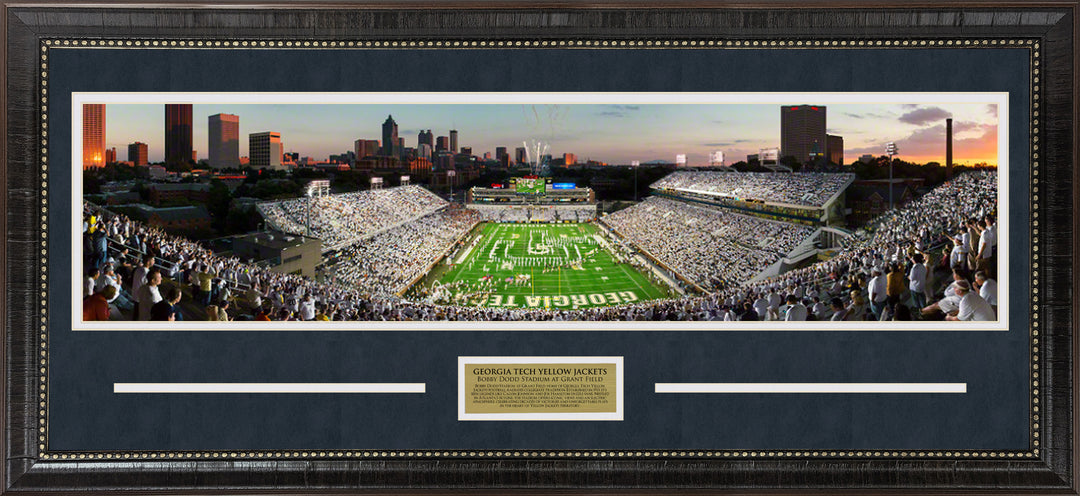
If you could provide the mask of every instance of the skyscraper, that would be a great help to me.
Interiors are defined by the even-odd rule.
[[[101,167],[105,165],[105,132],[106,128],[105,119],[105,104],[83,104],[83,144],[82,148],[83,162],[83,168],[96,167]]]
[[[106,150],[105,157],[105,164],[111,163],[115,163],[117,160],[116,153],[116,149],[117,148],[113,147]]]
[[[254,168],[281,168],[282,162],[283,146],[279,132],[267,132],[253,133],[249,135],[249,165]]]
[[[450,130],[449,143],[450,151],[454,153],[458,153],[458,134],[457,130]]]
[[[165,104],[165,160],[167,164],[186,164],[191,160],[193,147],[192,142],[192,104]]]
[[[840,165],[844,165],[844,141],[842,136],[832,135],[827,135],[827,144],[828,162]]]
[[[431,145],[426,143],[418,144],[417,151],[418,158],[431,159],[433,153],[433,149]]]
[[[525,164],[527,160],[527,153],[526,148],[522,147],[516,147],[515,150],[515,163],[520,166]]]
[[[439,136],[436,141],[435,151],[439,152],[444,151],[449,151],[449,138],[445,136]]]
[[[809,105],[781,106],[781,158],[789,156],[794,157],[799,165],[811,161],[812,153],[817,161],[827,156],[826,120],[826,107]]]
[[[219,113],[208,117],[208,160],[211,168],[236,167],[239,163],[239,116]]]
[[[137,166],[144,166],[148,164],[148,148],[147,144],[140,142],[136,142],[128,145],[128,160]]]
[[[434,148],[434,137],[432,131],[429,129],[425,131],[420,131],[418,137],[418,149],[420,144],[426,144],[433,148]]]
[[[377,140],[357,139],[354,143],[354,152],[357,160],[370,156],[375,156],[379,154],[379,141]]]
[[[399,155],[397,148],[399,143],[398,136],[398,127],[395,121],[393,120],[392,115],[388,115],[387,119],[382,126],[382,143],[383,147],[379,155],[390,156],[395,156]]]

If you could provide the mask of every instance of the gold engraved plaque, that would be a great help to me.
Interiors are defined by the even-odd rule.
[[[623,420],[623,357],[459,357],[458,366],[459,379],[458,420]]]

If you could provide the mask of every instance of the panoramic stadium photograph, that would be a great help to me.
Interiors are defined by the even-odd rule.
[[[275,322],[476,322],[686,321],[715,323],[712,327],[768,325],[793,329],[815,321],[837,328],[912,322],[947,327],[953,322],[999,322],[1006,306],[998,300],[999,268],[999,167],[1005,167],[1004,100],[994,94],[918,100],[812,95],[796,100],[778,94],[757,102],[734,94],[718,102],[634,101],[603,103],[585,97],[552,103],[398,103],[393,101],[293,103],[238,98],[222,102],[83,101],[74,105],[73,186],[83,201],[74,207],[74,315],[81,300],[82,322],[136,323]]]

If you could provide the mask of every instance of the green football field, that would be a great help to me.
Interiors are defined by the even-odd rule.
[[[671,295],[668,288],[661,282],[653,282],[635,267],[617,260],[608,245],[608,241],[595,225],[587,224],[511,224],[485,223],[477,226],[465,240],[465,246],[448,261],[440,262],[428,276],[408,291],[409,297],[447,304],[494,307],[571,309],[613,305],[667,297]]]

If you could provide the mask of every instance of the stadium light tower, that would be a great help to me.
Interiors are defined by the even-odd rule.
[[[311,223],[311,206],[314,197],[320,197],[329,193],[330,185],[329,180],[311,180],[305,189],[305,196],[308,198],[306,212],[306,218],[305,227],[307,236],[312,238]]]
[[[456,176],[456,171],[452,169],[447,171],[447,175],[449,184],[450,197],[450,201],[453,202],[453,183]]]
[[[894,207],[893,200],[893,157],[898,154],[899,150],[894,142],[889,142],[886,146],[886,152],[889,157],[889,208],[891,211]]]

